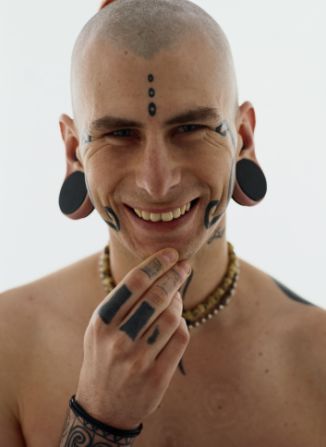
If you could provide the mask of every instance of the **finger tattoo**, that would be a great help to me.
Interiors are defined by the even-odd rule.
[[[147,339],[147,343],[151,345],[154,344],[158,337],[160,333],[159,331],[159,327],[157,326],[154,330],[154,331],[151,336]]]
[[[154,313],[155,310],[148,302],[144,301],[135,312],[119,329],[124,332],[134,341],[141,330],[142,330],[149,320]]]
[[[132,293],[126,285],[122,285],[104,305],[100,307],[98,313],[104,323],[109,324],[120,309],[132,295]]]
[[[162,265],[159,259],[155,258],[155,259],[149,262],[146,266],[141,269],[150,279],[156,276],[158,272],[160,272],[162,268]]]

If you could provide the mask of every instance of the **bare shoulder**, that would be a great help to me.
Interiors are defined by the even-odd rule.
[[[2,373],[1,380],[5,374],[8,381],[13,381],[13,386],[15,390],[15,394],[19,394],[19,383],[23,383],[23,377],[20,377],[29,365],[32,354],[31,350],[40,344],[46,333],[51,330],[51,325],[57,329],[60,324],[61,328],[72,326],[67,321],[77,324],[83,316],[87,316],[98,299],[97,293],[101,293],[99,281],[94,280],[97,276],[97,262],[98,254],[94,254],[77,262],[27,284],[0,293],[0,364],[6,366],[1,368]]]
[[[1,314],[8,314],[8,320],[3,322],[6,331],[14,330],[17,336],[25,331],[29,331],[31,336],[36,332],[40,318],[46,315],[61,318],[70,317],[70,311],[75,312],[74,305],[78,306],[81,310],[88,302],[91,306],[93,295],[95,303],[98,296],[103,292],[99,277],[98,266],[99,252],[97,252],[27,284],[0,293],[0,302]],[[11,323],[15,321],[20,323],[14,327]],[[90,297],[88,301],[83,299],[87,296]]]

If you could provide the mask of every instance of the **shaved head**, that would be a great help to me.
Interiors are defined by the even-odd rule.
[[[201,8],[188,0],[115,0],[90,19],[79,34],[73,51],[71,75],[72,99],[73,112],[78,122],[78,115],[80,103],[80,96],[83,90],[83,76],[85,69],[89,70],[88,62],[90,53],[96,46],[106,44],[117,49],[131,54],[146,61],[150,61],[162,51],[174,51],[183,43],[188,41],[196,36],[200,46],[210,47],[215,54],[219,72],[218,82],[223,84],[223,88],[227,91],[230,109],[235,113],[238,106],[238,90],[230,46],[224,32],[215,20]],[[192,55],[194,64],[196,64],[196,51]],[[110,65],[110,59],[106,63]]]

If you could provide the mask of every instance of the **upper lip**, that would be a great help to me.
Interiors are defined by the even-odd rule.
[[[143,211],[149,213],[164,213],[172,211],[178,208],[181,208],[190,202],[190,203],[195,199],[191,199],[187,201],[185,201],[180,205],[169,205],[168,207],[158,208],[149,208],[145,206],[138,206],[126,205],[134,209],[139,209],[137,210]]]

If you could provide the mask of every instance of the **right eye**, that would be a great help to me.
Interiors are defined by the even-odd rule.
[[[118,129],[120,130],[116,130],[109,133],[105,134],[105,136],[110,137],[116,137],[121,138],[134,136],[129,133],[132,132],[132,129]]]

